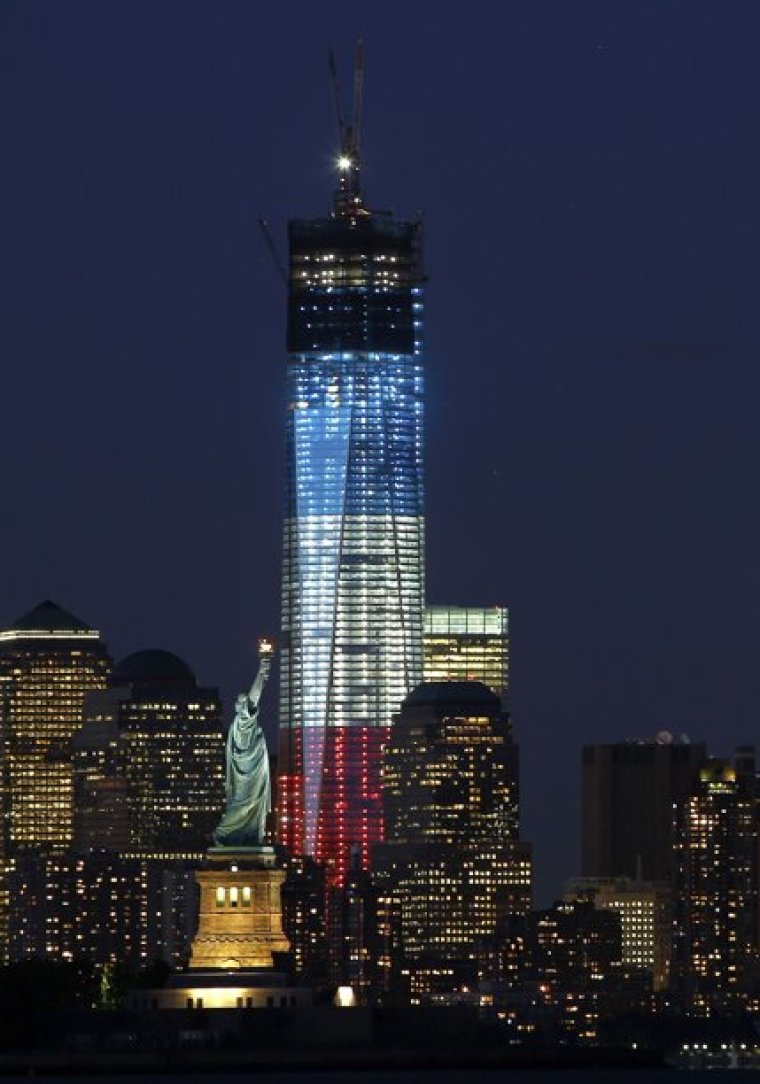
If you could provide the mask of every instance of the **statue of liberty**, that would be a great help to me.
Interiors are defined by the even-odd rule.
[[[274,649],[270,641],[262,639],[259,643],[259,665],[256,677],[248,693],[242,693],[237,697],[234,719],[229,728],[226,745],[226,809],[213,834],[213,847],[229,849],[262,847],[264,843],[267,815],[271,807],[271,789],[268,752],[265,737],[258,721],[259,702],[270,671]]]

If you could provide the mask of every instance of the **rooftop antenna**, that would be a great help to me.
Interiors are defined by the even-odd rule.
[[[364,42],[360,39],[356,42],[354,66],[353,103],[350,123],[347,123],[343,107],[336,63],[332,49],[328,51],[330,79],[334,97],[339,135],[339,155],[337,165],[339,173],[339,185],[335,196],[334,213],[339,216],[352,216],[368,213],[363,206],[360,179],[360,139],[363,99],[364,69]]]

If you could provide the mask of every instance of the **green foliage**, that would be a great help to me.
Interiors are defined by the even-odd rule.
[[[155,959],[138,970],[122,961],[107,964],[102,968],[97,1007],[104,1009],[114,1009],[122,1007],[128,992],[135,989],[156,988],[163,987],[171,971],[170,966],[160,959]]]

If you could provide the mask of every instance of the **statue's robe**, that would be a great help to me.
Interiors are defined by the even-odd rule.
[[[213,835],[214,845],[225,847],[259,847],[264,843],[267,815],[271,807],[271,789],[268,752],[265,737],[258,723],[258,712],[249,701],[237,712],[228,732],[226,747],[226,810]]]

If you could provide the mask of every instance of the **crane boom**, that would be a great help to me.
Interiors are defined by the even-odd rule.
[[[362,39],[358,39],[356,43],[354,73],[354,92],[352,125],[353,145],[352,149],[357,159],[360,154],[360,134],[363,99],[364,67],[364,44]]]
[[[287,289],[289,283],[288,276],[281,260],[267,222],[262,216],[259,216],[258,223],[275,266]]]
[[[364,206],[361,184],[361,149],[360,144],[363,98],[364,74],[364,44],[361,38],[356,41],[353,78],[353,100],[350,113],[344,113],[335,58],[332,49],[328,49],[328,62],[339,130],[340,147],[338,159],[336,163],[339,175],[339,181],[335,196],[334,208],[336,214],[353,216],[369,213]]]
[[[339,141],[341,152],[345,151],[346,135],[346,127],[343,112],[338,73],[333,50],[329,48],[328,53],[328,61],[331,85],[333,94],[338,127]]]

